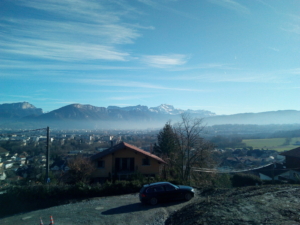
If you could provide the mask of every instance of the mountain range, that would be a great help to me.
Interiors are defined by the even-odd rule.
[[[216,115],[215,113],[205,110],[183,110],[174,108],[172,105],[165,104],[155,107],[149,107],[140,105],[134,106],[120,107],[116,106],[100,107],[90,105],[76,104],[71,104],[43,114],[43,109],[38,108],[27,102],[22,102],[18,103],[12,103],[0,104],[0,127],[24,127],[49,126],[64,129],[70,128],[73,129],[78,128],[97,129],[101,128],[105,129],[112,128],[124,129],[137,128],[160,128],[168,121],[177,122],[180,118],[180,113],[188,113],[193,117],[203,118],[203,123],[207,125],[226,124],[291,124],[300,123],[300,111],[294,110],[286,110],[257,113],[245,113],[230,115]]]

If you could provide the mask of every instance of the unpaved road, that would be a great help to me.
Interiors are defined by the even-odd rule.
[[[188,204],[199,200],[199,196],[196,192],[196,196],[188,202],[181,201],[177,201],[166,203],[160,203],[156,206],[144,205],[139,202],[138,194],[133,194],[118,196],[95,198],[81,202],[53,207],[46,209],[39,210],[0,219],[0,225],[14,225],[18,224],[23,225],[36,225],[40,224],[40,217],[45,225],[50,223],[50,216],[53,216],[54,222],[55,225],[100,225],[104,224],[115,225],[163,225],[170,214]],[[1,207],[5,207],[2,204]]]

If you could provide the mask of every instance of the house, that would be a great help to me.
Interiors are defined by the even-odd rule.
[[[91,159],[97,168],[92,177],[96,180],[101,180],[105,179],[110,178],[114,176],[119,179],[126,178],[131,174],[138,173],[149,176],[159,175],[163,167],[166,163],[164,160],[155,155],[148,152],[137,147],[124,142],[118,144],[91,156]]]
[[[280,155],[285,156],[285,163],[286,167],[289,171],[288,176],[287,176],[290,180],[299,181],[300,181],[300,147],[294,149],[281,153],[280,154]]]
[[[226,157],[228,158],[224,159],[220,165],[220,167],[233,168],[234,168],[241,164],[241,162],[238,157]]]
[[[55,161],[50,167],[50,170],[53,171],[65,171],[69,170],[69,167],[67,165],[67,160],[62,159],[62,160]]]
[[[297,141],[293,144],[296,145],[300,145],[300,141]]]
[[[24,155],[20,155],[16,157],[16,161],[24,161],[25,163],[26,159],[26,156]]]
[[[13,162],[9,161],[5,161],[7,162],[4,162],[4,168],[6,169],[14,167],[13,166]]]
[[[284,180],[288,179],[289,171],[282,163],[273,163],[253,171],[259,176],[261,180]]]
[[[7,176],[6,175],[4,170],[0,170],[0,181],[1,181],[5,180]]]
[[[285,156],[286,167],[290,169],[300,169],[300,147],[281,153],[280,155]]]

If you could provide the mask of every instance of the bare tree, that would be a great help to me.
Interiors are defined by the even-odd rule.
[[[94,165],[89,159],[82,156],[83,155],[79,155],[77,156],[69,160],[68,159],[68,164],[69,170],[67,174],[68,176],[68,182],[73,183],[77,183],[81,182],[85,183],[89,181],[91,177],[92,172],[95,170],[95,166]]]
[[[192,118],[190,114],[184,112],[181,116],[181,121],[177,123],[173,126],[174,133],[176,133],[179,150],[179,156],[177,160],[177,166],[181,169],[179,169],[181,176],[182,180],[190,182],[192,176],[196,175],[193,172],[193,167],[205,167],[209,166],[210,162],[210,153],[214,146],[209,142],[202,138],[203,130],[205,127],[203,124],[203,120],[198,118]]]

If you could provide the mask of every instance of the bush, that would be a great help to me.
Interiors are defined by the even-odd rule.
[[[262,184],[262,180],[258,177],[254,175],[250,174],[245,174],[241,173],[239,174],[234,174],[231,180],[232,182],[232,186],[235,187],[252,186],[259,184],[259,185]]]
[[[228,174],[222,173],[224,174],[216,174],[216,176],[212,179],[212,183],[213,187],[222,188],[231,188],[232,186],[232,182],[229,174]]]

